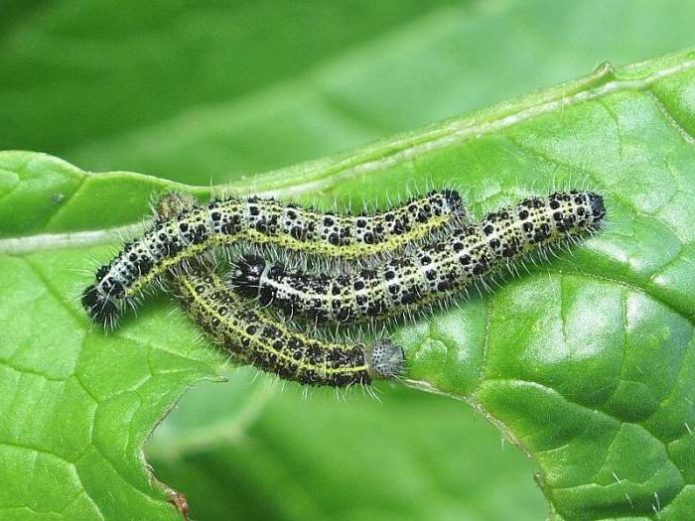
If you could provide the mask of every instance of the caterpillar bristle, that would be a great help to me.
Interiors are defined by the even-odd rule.
[[[199,205],[191,195],[172,192],[160,197],[155,206],[155,217],[148,231],[126,243],[121,251],[111,262],[100,269],[82,301],[88,315],[98,323],[116,322],[102,315],[117,316],[134,297],[189,259],[198,259],[219,247],[229,246],[242,241],[259,244],[271,244],[284,251],[291,250],[323,260],[328,257],[357,260],[395,252],[445,229],[465,216],[465,211],[453,190],[432,192],[401,207],[369,216],[340,215],[334,212],[321,213],[292,204],[283,204],[259,197],[216,199],[205,205]]]
[[[404,374],[405,370],[405,356],[402,348],[389,340],[385,339],[376,342],[368,352],[368,364],[371,368],[373,378],[389,379]]]
[[[184,309],[212,341],[223,346],[241,359],[246,360],[260,369],[270,372],[285,380],[292,380],[306,385],[344,387],[356,384],[367,385],[376,379],[384,379],[400,374],[403,354],[399,347],[387,340],[379,340],[371,348],[365,344],[328,343],[292,330],[290,325],[276,320],[237,296],[227,288],[225,280],[212,270],[199,267],[194,271],[175,278],[171,277],[170,283],[176,295],[181,301]]]
[[[337,396],[356,385],[372,398],[379,399],[371,383],[375,379],[402,380],[407,372],[404,349],[389,340],[385,329],[404,322],[416,322],[442,308],[457,305],[474,290],[482,296],[500,287],[507,276],[514,277],[564,255],[585,238],[595,235],[605,224],[606,208],[601,194],[576,190],[554,192],[545,198],[527,197],[514,207],[502,208],[477,222],[471,221],[459,192],[450,188],[434,189],[426,181],[424,195],[412,195],[409,181],[397,207],[385,210],[374,214],[376,205],[364,198],[354,203],[363,209],[357,214],[340,214],[334,201],[332,211],[322,213],[292,202],[284,204],[254,195],[214,199],[202,206],[189,194],[169,193],[156,200],[154,221],[143,235],[130,238],[112,262],[98,269],[95,279],[79,297],[91,321],[106,329],[114,329],[126,307],[135,312],[144,294],[161,289],[174,293],[207,338],[226,348],[235,361],[245,361],[283,381],[292,380],[304,385],[337,387]],[[218,267],[232,263],[232,269],[225,275]],[[366,337],[378,339],[369,345],[358,339]]]
[[[112,329],[115,325],[119,311],[114,303],[107,299],[103,298],[102,293],[98,291],[96,286],[92,284],[85,289],[82,295],[81,301],[83,306],[91,320],[107,329]]]
[[[233,268],[230,284],[241,296],[257,299],[262,305],[271,305],[286,315],[300,317],[310,323],[333,323],[351,326],[355,323],[409,317],[432,304],[439,305],[449,303],[449,298],[458,295],[469,286],[474,286],[481,295],[499,285],[497,275],[503,271],[514,274],[514,262],[527,259],[537,267],[539,261],[547,263],[562,249],[599,230],[606,212],[602,196],[596,193],[571,190],[567,192],[555,192],[545,198],[533,197],[522,200],[515,207],[506,207],[488,214],[478,224],[468,223],[421,247],[412,247],[382,263],[373,262],[355,273],[303,271],[277,263],[271,265],[260,255],[242,255]]]

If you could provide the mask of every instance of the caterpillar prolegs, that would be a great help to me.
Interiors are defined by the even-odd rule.
[[[533,251],[565,241],[571,241],[598,229],[605,214],[603,199],[597,193],[574,191],[554,193],[545,198],[535,197],[523,200],[519,204],[489,214],[478,223],[458,227],[445,237],[379,264],[365,268],[353,274],[314,274],[288,268],[281,264],[272,265],[257,255],[246,255],[236,264],[230,283],[240,295],[258,299],[262,305],[273,305],[289,316],[300,316],[316,322],[351,323],[392,316],[405,316],[428,305],[448,299],[491,272]]]
[[[94,283],[87,287],[82,296],[82,304],[91,319],[106,326],[113,326],[126,303],[132,304],[145,288],[186,261],[198,257],[216,247],[244,241],[257,244],[270,244],[286,250],[300,251],[304,254],[352,260],[395,251],[428,238],[434,233],[452,227],[462,219],[465,213],[458,193],[452,190],[433,191],[422,197],[413,199],[394,209],[370,215],[339,215],[317,211],[258,197],[220,199],[203,206],[197,205],[178,211],[175,204],[167,214],[156,219],[153,228],[140,237],[126,244],[113,260],[97,271]]]

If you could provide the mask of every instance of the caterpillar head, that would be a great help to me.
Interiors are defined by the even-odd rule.
[[[246,297],[253,298],[257,296],[260,286],[260,280],[266,268],[266,262],[261,256],[254,254],[247,254],[240,257],[234,266],[230,274],[229,281],[233,288],[240,294]]]
[[[388,339],[376,341],[369,351],[366,354],[367,361],[371,377],[375,379],[388,379],[402,375],[405,371],[405,356],[402,348]]]
[[[162,195],[156,201],[153,206],[153,211],[156,223],[162,223],[174,218],[184,212],[189,211],[196,206],[196,200],[192,195],[184,193],[172,192],[167,192]]]
[[[110,296],[100,291],[96,284],[92,284],[85,289],[82,296],[81,301],[84,308],[92,321],[101,325],[106,328],[110,328],[114,327],[118,316],[118,307]]]
[[[442,193],[446,202],[451,209],[452,213],[459,214],[465,214],[465,210],[464,206],[463,201],[458,191],[450,189],[444,189]]]
[[[573,190],[567,192],[556,192],[549,196],[547,203],[556,231],[563,235],[570,236],[580,235],[586,232],[590,233],[599,229],[606,214],[603,197],[593,192]]]
[[[598,228],[606,214],[606,209],[604,205],[604,201],[602,196],[598,194],[589,191],[587,195],[592,212],[592,219],[594,223],[594,227]]]

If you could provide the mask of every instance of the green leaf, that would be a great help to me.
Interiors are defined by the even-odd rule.
[[[183,2],[102,0],[84,9],[80,3],[36,0],[4,0],[0,20],[0,148],[50,151],[86,169],[107,170],[126,168],[194,184],[209,184],[321,156],[583,74],[604,59],[621,65],[691,45],[695,3],[684,0],[585,0],[578,2],[486,0],[482,2],[347,0],[329,3],[245,2]],[[457,417],[445,430],[416,391],[399,400],[399,389],[383,388],[393,430],[412,431],[412,418],[428,418],[421,430],[437,432],[437,445],[454,451],[465,436],[467,450],[474,443],[487,444],[485,465],[471,457],[455,457],[457,472],[428,472],[417,489],[396,487],[403,504],[411,504],[413,495],[430,508],[421,518],[437,519],[464,512],[472,519],[541,519],[544,506],[531,481],[517,476],[532,473],[531,461],[518,458],[513,450],[500,451],[494,431],[483,429],[471,410],[452,401],[439,403],[441,418]],[[185,490],[195,517],[202,521],[214,505],[254,505],[253,494],[238,492],[228,472],[205,473],[207,486],[190,487],[202,483],[194,462],[225,452],[224,440],[211,440],[197,455],[168,462],[165,475],[157,458],[150,458],[157,475],[179,490]],[[329,420],[305,433],[315,446],[342,435],[340,445],[350,452],[366,445],[376,452],[389,449],[379,428],[381,409],[374,407],[355,437],[348,410],[364,407],[353,398],[336,410],[332,397],[312,402],[311,413]],[[187,391],[181,411],[184,418],[191,404],[207,403],[206,412],[224,422],[225,413],[216,409],[210,386]],[[383,499],[350,491],[356,503],[344,509],[344,517],[356,518],[359,512],[381,511]],[[292,415],[297,403],[304,404],[300,389],[289,386],[275,415]],[[412,435],[404,449],[416,461],[432,453]],[[312,496],[343,490],[351,481],[337,478],[334,486],[313,487]],[[378,475],[378,461],[363,461],[364,475]],[[320,466],[339,476],[342,469],[325,459]],[[443,458],[427,458],[438,470],[446,465]],[[271,423],[262,421],[263,429],[274,430]],[[272,414],[266,407],[258,417]]]
[[[474,114],[325,159],[256,177],[255,190],[320,194],[320,201],[380,200],[407,183],[454,181],[464,189],[473,214],[479,215],[528,193],[545,191],[552,186],[587,185],[605,195],[610,220],[604,231],[571,254],[508,282],[498,290],[394,332],[408,351],[410,385],[464,400],[478,408],[534,459],[554,519],[684,519],[695,507],[695,438],[690,431],[695,422],[694,288],[694,191],[695,52],[687,52],[616,71],[604,66],[592,76]],[[0,213],[2,217],[0,275],[7,297],[0,301],[2,396],[0,406],[0,504],[7,519],[42,519],[58,513],[69,519],[177,518],[161,487],[148,476],[140,451],[151,429],[185,389],[199,379],[218,375],[224,366],[222,357],[197,340],[195,330],[166,298],[149,299],[138,314],[109,335],[89,325],[76,299],[99,261],[110,257],[118,243],[112,230],[143,218],[152,193],[182,186],[131,173],[88,174],[57,159],[36,153],[0,152]],[[255,460],[239,467],[265,464],[258,480],[277,468],[272,451],[265,462]],[[291,514],[306,515],[310,506],[304,498]],[[322,446],[327,457],[341,457],[340,447]],[[317,455],[306,449],[297,453],[310,461]],[[280,441],[290,433],[278,426]],[[284,450],[283,461],[292,458],[292,450]],[[189,189],[202,197],[207,189]]]
[[[543,508],[524,455],[494,435],[494,429],[484,418],[464,415],[459,402],[401,387],[383,388],[382,403],[358,393],[350,393],[347,400],[337,400],[334,392],[312,392],[303,400],[294,386],[283,391],[265,381],[250,383],[256,371],[235,371],[227,385],[209,383],[187,394],[156,435],[148,450],[160,480],[177,483],[189,498],[195,519],[327,519],[427,519],[445,517],[472,519],[538,519]]]
[[[318,5],[290,7],[278,2],[184,4],[155,0],[128,10],[125,2],[101,1],[86,8],[74,3],[8,0],[2,7],[0,47],[0,147],[50,150],[88,169],[128,168],[200,184],[318,156],[580,74],[603,59],[624,64],[691,44],[695,4],[678,0],[552,2],[548,0],[465,2],[375,2],[349,0],[326,9]],[[401,491],[403,501],[429,503],[428,518],[446,517],[450,511],[463,512],[480,519],[509,519],[508,505],[516,506],[514,519],[540,519],[542,506],[529,481],[515,479],[525,466],[512,452],[487,449],[487,463],[481,467],[471,456],[456,458],[457,472],[423,475],[421,488]],[[390,421],[399,423],[402,431],[412,431],[411,418],[425,418],[442,447],[456,447],[464,435],[467,446],[485,436],[494,442],[494,435],[480,428],[470,410],[450,401],[440,417],[456,416],[456,423],[443,430],[415,392],[406,400],[394,400],[390,388],[383,389],[388,409],[401,408]],[[166,475],[154,459],[156,474],[186,493],[197,520],[215,504],[239,505],[253,494],[240,494],[227,473],[206,474],[208,485],[191,494],[191,482],[201,482],[188,458],[178,460]],[[357,438],[348,434],[349,413],[337,412],[330,397],[312,402],[311,413],[332,420],[310,430],[315,446],[344,432],[340,443],[347,451],[362,443],[377,452],[389,443],[380,438],[378,407]],[[343,511],[377,511],[383,501],[368,495]],[[206,386],[188,391],[181,412],[208,395]],[[405,449],[416,460],[429,453],[413,438]],[[300,390],[289,386],[282,400],[303,403]],[[213,441],[200,452],[214,459],[218,444]],[[378,462],[363,462],[365,476],[379,468]],[[363,407],[351,398],[340,410]],[[325,479],[312,496],[328,490]],[[472,487],[467,476],[474,475],[481,487]],[[442,458],[428,458],[431,464],[443,465]],[[343,491],[349,480],[333,488]],[[208,406],[208,414],[220,413]]]
[[[149,0],[146,7],[134,0],[101,0],[86,10],[69,1],[4,0],[0,28],[0,148],[36,150],[51,153],[91,170],[129,169],[193,184],[207,185],[320,157],[585,74],[600,62],[632,63],[692,45],[693,2],[686,0],[583,0],[579,2],[487,0],[465,1],[344,0],[340,2],[216,1],[197,3]]]

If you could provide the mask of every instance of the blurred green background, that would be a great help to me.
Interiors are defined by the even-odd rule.
[[[338,151],[588,73],[604,60],[618,65],[646,59],[694,45],[695,2],[685,0],[479,1],[354,0],[333,2],[262,0],[258,1],[0,0],[0,149],[29,149],[55,154],[89,170],[132,170],[195,184],[222,183]],[[537,520],[545,518],[544,499],[532,480],[533,464],[481,417],[452,400],[390,385],[380,386],[380,402],[353,392],[311,391],[307,397],[295,385],[279,386],[250,370],[234,370],[225,384],[207,382],[190,391],[154,435],[147,452],[157,477],[187,496],[194,519],[467,520]]]

